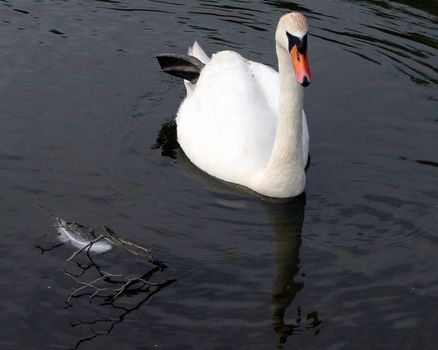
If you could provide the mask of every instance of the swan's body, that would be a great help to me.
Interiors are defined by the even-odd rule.
[[[205,64],[196,82],[192,83],[186,80],[187,96],[179,108],[176,119],[177,125],[178,142],[190,160],[202,170],[217,178],[248,187],[261,194],[273,197],[290,197],[303,193],[305,182],[305,174],[304,169],[308,159],[309,137],[306,119],[302,106],[303,102],[303,88],[295,78],[290,56],[279,44],[277,39],[277,51],[280,74],[268,66],[245,59],[234,51],[222,51],[215,54],[210,59],[196,42],[189,50],[189,55],[195,57]]]
[[[205,61],[205,55],[193,55],[206,64],[196,84],[186,83],[188,94],[179,109],[176,120],[177,126],[178,142],[191,161],[201,169],[213,176],[226,181],[252,188],[251,183],[259,177],[269,162],[275,140],[280,92],[279,74],[273,69],[265,65],[247,60],[234,51],[222,51],[213,55],[211,60]],[[302,136],[303,170],[308,158],[309,136],[305,114],[303,110]],[[202,50],[195,42],[196,50],[191,50],[198,53]]]

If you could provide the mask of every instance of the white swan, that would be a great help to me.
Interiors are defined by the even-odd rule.
[[[279,74],[268,66],[245,59],[234,51],[221,51],[209,58],[196,41],[189,51],[189,56],[166,54],[157,56],[164,71],[186,79],[187,96],[180,106],[176,117],[178,141],[188,158],[200,169],[217,178],[247,187],[265,196],[284,198],[301,194],[305,187],[305,167],[308,158],[309,136],[306,119],[303,109],[303,86],[307,86],[311,79],[307,56],[307,22],[302,14],[294,12],[285,15],[279,20],[275,36],[279,70]]]

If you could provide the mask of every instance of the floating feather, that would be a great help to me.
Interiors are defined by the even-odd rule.
[[[58,239],[63,242],[69,243],[76,248],[81,249],[89,245],[99,237],[94,230],[90,229],[86,226],[73,222],[67,222],[62,219],[57,219],[55,223],[55,227],[59,234]],[[90,251],[96,253],[102,253],[111,250],[112,246],[107,240],[103,239],[93,243],[90,248]]]

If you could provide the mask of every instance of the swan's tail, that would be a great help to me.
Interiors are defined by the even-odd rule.
[[[204,65],[199,59],[193,56],[182,55],[180,54],[161,54],[156,56],[158,60],[162,70],[167,73],[184,79],[188,81],[194,85],[197,81]]]
[[[200,60],[202,63],[206,64],[211,60],[196,40],[191,47],[189,47],[188,51],[188,55],[193,56]]]

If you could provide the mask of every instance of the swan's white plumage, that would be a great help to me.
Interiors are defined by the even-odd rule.
[[[196,40],[193,45],[188,49],[188,55],[193,56],[197,58],[203,63],[205,64],[209,62],[211,60]]]
[[[271,155],[276,133],[277,117],[279,113],[280,82],[278,72],[263,64],[247,60],[234,51],[224,51],[215,53],[210,60],[196,41],[189,50],[189,54],[193,55],[206,64],[195,86],[185,80],[188,95],[181,105],[177,114],[177,125],[178,141],[186,154],[195,165],[211,175],[224,180],[252,188],[251,184],[253,180],[258,179],[266,168]],[[303,164],[307,164],[309,136],[305,114],[302,111]]]

